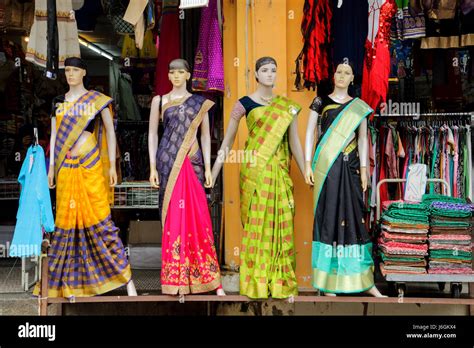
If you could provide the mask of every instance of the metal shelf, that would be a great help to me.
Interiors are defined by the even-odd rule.
[[[136,182],[126,182],[115,186],[114,203],[112,207],[114,209],[155,209],[159,208],[158,197],[159,190],[151,187],[149,182],[145,181],[138,181]]]

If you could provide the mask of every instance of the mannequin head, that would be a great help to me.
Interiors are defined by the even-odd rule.
[[[169,79],[174,87],[180,87],[186,84],[186,83],[191,77],[190,69],[189,65],[187,61],[183,59],[175,59],[169,63],[169,71],[168,75]]]
[[[78,86],[83,85],[83,80],[87,73],[86,71],[87,67],[86,63],[80,58],[74,57],[70,57],[65,60],[64,66],[65,64],[65,74],[67,82],[70,87],[74,87]]]
[[[352,63],[342,62],[337,65],[337,66],[336,70],[334,74],[334,82],[335,88],[342,89],[348,89],[349,85],[353,82],[354,78]]]
[[[271,57],[261,57],[256,61],[255,72],[255,76],[258,83],[266,87],[273,87],[276,80],[277,64],[275,59]]]

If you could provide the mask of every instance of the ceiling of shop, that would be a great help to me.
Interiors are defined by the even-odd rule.
[[[79,32],[79,36],[84,39],[94,44],[100,48],[111,54],[116,57],[119,57],[121,54],[121,41],[123,40],[122,36],[115,33],[111,24],[105,15],[103,15],[97,18],[97,23],[94,32]],[[81,56],[85,59],[106,59],[99,54],[81,45]]]

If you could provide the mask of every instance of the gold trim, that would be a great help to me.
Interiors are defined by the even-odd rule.
[[[470,33],[468,34],[463,34],[461,37],[461,45],[462,47],[469,46],[473,46],[474,44],[474,33]]]
[[[334,104],[330,104],[323,108],[322,113],[321,111],[321,116],[324,117],[326,112],[330,110],[339,108],[342,105]]]
[[[195,132],[200,124],[204,115],[215,103],[207,99],[202,105],[200,110],[198,114],[191,124],[186,134],[180,149],[179,150],[170,173],[165,191],[163,202],[162,213],[162,221],[166,221],[166,217],[170,199],[176,182],[183,163],[186,155],[187,155],[192,142],[195,135]]]
[[[221,284],[220,274],[219,276],[209,283],[205,284],[198,284],[186,286],[166,285],[162,285],[162,293],[169,295],[184,295],[192,293],[199,293],[212,291],[217,289]]]
[[[316,288],[328,292],[337,292],[346,293],[359,292],[370,289],[374,284],[374,267],[370,266],[365,272],[352,275],[331,274],[318,269],[313,269],[313,278],[312,285]]]
[[[421,45],[421,49],[430,49],[441,48],[445,49],[450,48],[456,48],[460,47],[460,44],[461,40],[459,36],[451,36],[447,37],[428,37],[422,38]]]
[[[190,98],[194,94],[189,94],[191,95],[185,96],[172,100],[163,105],[162,103],[161,118],[166,110],[174,106],[179,105],[183,103]],[[161,96],[161,102],[163,101],[163,97],[165,96]]]
[[[351,153],[351,152],[357,148],[358,143],[356,139],[355,137],[343,151],[344,154],[347,155]]]
[[[122,273],[110,278],[106,279],[103,285],[95,286],[86,286],[80,289],[76,288],[68,288],[65,290],[62,288],[59,290],[48,288],[48,293],[47,297],[60,297],[68,298],[73,296],[76,297],[89,297],[102,294],[116,289],[128,283],[131,279],[131,269],[129,264],[122,272]],[[39,296],[41,283],[37,282],[33,291],[33,295]],[[42,297],[46,297],[44,294],[41,294]]]
[[[333,123],[330,127],[332,131],[325,134],[326,139],[323,143],[319,144],[313,159],[313,172],[314,178],[313,201],[313,210],[316,211],[317,206],[320,194],[328,173],[333,164],[333,160],[343,151],[340,144],[345,144],[350,135],[354,130],[358,126],[371,110],[369,106],[365,102],[360,99],[353,99],[350,104],[344,106],[340,113],[343,113],[335,125],[334,123],[337,119]],[[316,163],[314,157],[319,153]]]

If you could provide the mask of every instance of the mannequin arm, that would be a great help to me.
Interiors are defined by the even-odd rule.
[[[226,158],[228,153],[232,147],[238,130],[239,122],[231,117],[222,143],[218,153],[218,155],[212,169],[212,182],[215,183],[221,169]]]
[[[205,187],[208,188],[213,186],[213,182],[211,172],[211,140],[210,136],[209,117],[207,112],[203,117],[201,124],[201,146],[204,159],[205,173]]]
[[[152,101],[150,112],[149,126],[148,137],[148,145],[150,168],[150,177],[149,179],[152,187],[159,188],[159,179],[158,174],[156,168],[156,156],[158,145],[158,138],[159,114],[160,96],[155,96]]]
[[[109,160],[109,167],[110,165],[109,171],[110,181],[109,183],[111,187],[115,186],[117,184],[116,161],[116,139],[114,127],[113,120],[112,116],[108,108],[105,108],[101,113],[102,120],[104,124],[106,137],[107,141]]]
[[[291,151],[295,158],[295,160],[302,175],[304,176],[304,161],[303,150],[299,139],[298,132],[298,128],[297,119],[296,116],[290,125],[289,134],[289,140]]]
[[[305,144],[305,170],[304,174],[306,183],[309,185],[314,185],[314,179],[311,165],[313,153],[313,149],[315,140],[315,136],[317,129],[318,113],[312,110],[310,112],[306,133]]]
[[[368,149],[368,144],[367,123],[367,119],[364,119],[360,125],[358,131],[358,146],[360,165],[361,184],[364,192],[366,191],[368,183],[367,171]]]
[[[56,117],[52,117],[51,120],[51,125],[50,146],[50,159],[48,171],[48,180],[49,186],[51,189],[55,187],[54,179],[55,173],[55,164],[54,160],[55,160],[54,156],[55,150],[54,152],[55,147],[56,135]]]

